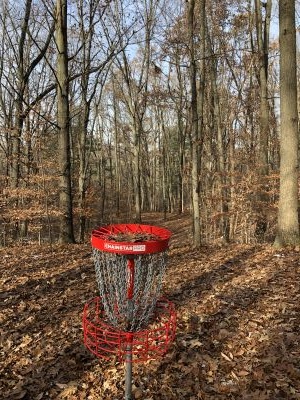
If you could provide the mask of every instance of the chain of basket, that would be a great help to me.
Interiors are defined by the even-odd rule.
[[[127,266],[128,260],[128,256],[105,252],[93,248],[93,256],[95,264],[96,278],[105,313],[108,320],[114,327],[124,331],[137,331],[146,327],[155,309],[156,303],[160,296],[162,281],[166,266],[166,252],[134,256],[134,291],[132,300],[127,299],[127,291],[129,279],[129,274]]]

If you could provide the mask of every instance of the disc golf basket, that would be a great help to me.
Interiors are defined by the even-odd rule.
[[[132,400],[132,363],[155,359],[165,354],[175,335],[176,323],[176,315],[174,305],[166,299],[161,297],[161,291],[162,279],[165,272],[168,245],[171,234],[167,229],[149,225],[133,224],[118,224],[104,226],[92,231],[91,241],[97,281],[100,296],[91,300],[85,305],[83,315],[84,343],[91,352],[98,357],[106,359],[113,357],[117,360],[125,363],[126,370],[125,377],[125,400]]]

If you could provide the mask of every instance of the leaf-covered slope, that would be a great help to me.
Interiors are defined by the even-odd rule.
[[[134,394],[136,399],[150,400],[171,399],[195,400],[252,399],[268,400],[283,399],[295,400],[300,398],[300,352],[299,348],[300,328],[299,252],[288,250],[280,253],[267,246],[249,246],[205,247],[196,251],[190,248],[187,242],[186,224],[175,219],[164,224],[175,232],[171,246],[168,267],[164,285],[166,296],[176,304],[178,319],[176,341],[163,359],[139,365],[134,365]],[[124,367],[113,360],[109,361],[97,360],[83,347],[81,318],[84,303],[98,294],[89,245],[77,245],[45,247],[33,246],[15,247],[0,250],[1,261],[1,334],[2,338],[0,391],[3,399],[18,399],[39,400],[43,399],[102,400],[124,399]]]

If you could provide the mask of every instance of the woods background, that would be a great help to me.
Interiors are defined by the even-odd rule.
[[[29,0],[18,2],[3,0],[0,6],[0,175],[1,245],[6,246],[15,241],[65,242],[85,241],[96,223],[142,221],[143,212],[190,213],[194,244],[217,241],[232,241],[243,243],[275,240],[278,213],[280,150],[280,93],[278,20],[279,12],[277,1],[225,0],[212,1],[148,0],[56,0]],[[281,134],[288,149],[298,151],[299,135],[297,124],[297,91],[294,82],[288,96],[293,92],[296,96],[286,109],[296,111],[292,117],[297,138]],[[299,86],[299,48],[289,39],[289,51],[284,54],[296,79],[296,57],[298,62],[297,82]],[[281,14],[289,12],[292,22],[300,2],[285,1]],[[298,180],[297,156],[288,160],[294,167],[294,182]],[[291,30],[291,38],[295,37],[296,26],[289,23],[283,34]],[[299,220],[296,235],[299,241]],[[283,193],[281,201],[288,197]]]

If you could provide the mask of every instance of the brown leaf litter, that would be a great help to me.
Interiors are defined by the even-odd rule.
[[[176,217],[162,224],[175,232],[170,249],[167,272],[164,282],[164,293],[176,305],[178,320],[176,339],[169,352],[162,359],[133,366],[133,392],[136,399],[151,400],[221,400],[225,399],[258,400],[300,400],[300,394],[300,273],[299,252],[292,250],[276,251],[270,246],[246,245],[212,246],[194,250],[187,244],[186,225]],[[1,249],[1,294],[1,367],[0,390],[3,400],[41,400],[45,399],[92,400],[118,400],[124,398],[124,366],[114,360],[109,361],[97,360],[83,346],[81,317],[84,304],[98,294],[93,263],[90,257],[90,245],[46,246],[26,246]]]

